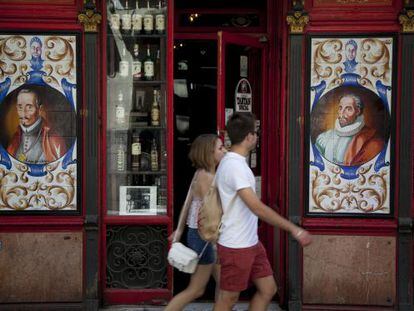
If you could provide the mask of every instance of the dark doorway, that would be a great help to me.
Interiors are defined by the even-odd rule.
[[[216,120],[217,110],[217,42],[213,40],[199,40],[187,39],[185,40],[175,40],[174,45],[174,184],[173,188],[174,194],[174,229],[178,221],[179,214],[187,193],[194,171],[188,158],[188,154],[192,141],[199,135],[205,133],[215,133],[217,128]],[[189,275],[174,270],[174,295],[186,288],[189,283]],[[214,282],[210,281],[206,294],[201,299],[214,300]],[[185,243],[185,233],[181,241]]]

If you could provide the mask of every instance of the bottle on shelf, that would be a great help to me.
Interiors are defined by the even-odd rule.
[[[145,92],[141,90],[136,90],[134,103],[131,110],[130,115],[130,122],[135,124],[132,125],[135,126],[147,126],[148,124],[148,112],[145,107],[144,104],[143,100],[144,98]]]
[[[166,170],[167,166],[167,151],[163,148],[161,146],[161,150],[160,165],[160,169],[162,170]]]
[[[109,17],[112,30],[119,30],[119,28],[121,24],[121,18],[117,11],[116,2],[115,0],[112,0],[110,6],[111,4],[110,11],[110,17]]]
[[[125,107],[124,96],[121,90],[120,90],[118,94],[117,102],[115,108],[115,120],[116,128],[119,129],[124,129],[126,125],[126,115],[125,111],[126,111]]]
[[[152,13],[152,9],[150,8],[150,4],[149,0],[147,0],[147,9],[143,17],[143,21],[144,33],[148,35],[153,33],[154,29],[154,18]]]
[[[141,148],[141,144],[139,134],[138,132],[133,132],[131,146],[131,169],[134,171],[138,171],[140,168]]]
[[[155,16],[155,30],[157,34],[161,34],[165,33],[165,16],[161,0],[160,0],[158,4],[158,11]]]
[[[122,49],[122,53],[120,62],[119,63],[119,75],[122,77],[128,77],[129,73],[129,63],[126,56],[126,49],[125,45]]]
[[[123,13],[121,17],[122,25],[122,29],[121,29],[123,34],[129,34],[131,30],[131,16],[130,9],[128,4],[128,0],[126,0],[125,3],[125,5]]]
[[[167,213],[166,202],[166,188],[164,184],[163,186],[163,182],[164,176],[160,176],[155,178],[155,184],[157,187],[157,214],[165,214]]]
[[[150,154],[151,162],[151,171],[158,171],[159,169],[159,165],[158,148],[155,137],[154,139],[153,137]]]
[[[127,160],[126,155],[126,143],[123,137],[119,137],[116,151],[116,169],[118,172],[122,172],[126,171]]]
[[[160,55],[160,51],[158,48],[156,55],[154,67],[155,74],[155,78],[156,80],[160,80],[161,78],[161,66]]]
[[[153,102],[151,108],[151,125],[154,126],[160,126],[160,106],[158,100],[158,91],[154,89],[153,94]]]
[[[147,46],[147,52],[146,57],[144,61],[144,76],[145,80],[149,81],[154,80],[154,62],[151,56],[151,51],[149,43]]]
[[[255,147],[251,152],[250,155],[250,168],[256,168],[257,166],[257,151]]]
[[[135,43],[133,48],[133,52],[132,71],[132,76],[134,80],[141,80],[142,76],[142,64],[139,58],[139,45],[136,43]]]
[[[140,34],[142,30],[143,18],[141,11],[139,7],[139,2],[140,1],[136,0],[135,8],[134,12],[132,16],[132,31],[134,35]]]

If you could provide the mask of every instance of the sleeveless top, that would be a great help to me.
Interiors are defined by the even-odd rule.
[[[198,228],[198,222],[197,224],[198,218],[198,212],[203,202],[203,200],[202,199],[197,197],[193,197],[189,210],[187,220],[187,224],[189,228],[196,229]]]

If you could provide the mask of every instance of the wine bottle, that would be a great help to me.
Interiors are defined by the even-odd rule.
[[[125,107],[124,98],[122,91],[120,90],[118,94],[118,98],[117,103],[115,107],[115,120],[116,126],[118,129],[122,129],[125,127],[126,121]]]
[[[115,0],[112,0],[112,7],[110,17],[110,23],[112,30],[119,30],[120,28],[120,16],[117,12],[117,8],[115,2],[116,4]]]
[[[142,30],[143,18],[139,6],[139,2],[140,1],[136,0],[136,3],[134,12],[132,16],[132,30],[134,35],[139,34],[140,34]]]
[[[130,117],[130,121],[134,123],[134,126],[147,126],[148,124],[148,112],[145,108],[143,101],[143,95],[141,90],[136,90],[135,100],[131,111]]]
[[[123,138],[121,137],[120,136],[118,143],[116,153],[116,169],[121,172],[126,171],[126,145]]]
[[[154,29],[154,20],[152,12],[149,1],[147,0],[147,9],[143,17],[143,21],[144,31],[145,34],[152,34]]]
[[[155,74],[155,78],[156,80],[160,80],[161,78],[161,66],[160,55],[160,51],[158,48],[156,55],[154,67]]]
[[[250,154],[250,168],[252,168],[252,169],[257,167],[257,152],[256,148],[252,150]]]
[[[144,61],[144,78],[149,81],[154,80],[154,62],[151,57],[150,45],[148,43],[147,48],[147,53],[146,57]]]
[[[132,71],[132,75],[134,80],[141,80],[142,76],[142,66],[141,62],[139,58],[139,46],[136,42],[134,45],[133,52]]]
[[[128,4],[128,0],[126,0],[125,4],[124,11],[121,17],[122,23],[122,32],[125,34],[129,34],[131,30],[131,16]]]
[[[161,1],[159,1],[158,7],[158,11],[156,15],[155,16],[155,27],[156,33],[161,34],[165,33],[165,17]]]
[[[158,149],[155,138],[153,138],[151,148],[150,154],[151,162],[151,171],[158,171],[159,169],[158,153]]]
[[[138,171],[140,168],[141,145],[141,144],[138,132],[134,132],[132,137],[131,150],[131,169],[135,171]]]
[[[126,58],[126,49],[124,46],[122,49],[121,61],[120,59],[119,66],[119,72],[120,76],[124,77],[128,77],[129,73],[129,63],[127,59]]]
[[[154,89],[153,94],[154,94],[153,99],[153,103],[151,109],[151,125],[154,126],[160,126],[160,106],[158,100],[158,91]]]

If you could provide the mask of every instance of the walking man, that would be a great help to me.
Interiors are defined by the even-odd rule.
[[[232,307],[238,300],[240,292],[247,289],[250,281],[256,286],[257,290],[250,303],[249,310],[259,311],[266,310],[277,289],[272,269],[263,246],[258,239],[258,218],[274,226],[290,232],[301,245],[305,246],[311,243],[311,235],[305,230],[295,225],[278,214],[260,200],[255,193],[255,179],[253,173],[247,164],[246,159],[250,151],[256,147],[257,135],[255,131],[255,117],[249,113],[234,113],[227,124],[227,131],[232,144],[231,148],[219,164],[216,175],[216,183],[218,187],[223,208],[224,215],[221,233],[218,242],[218,255],[221,266],[220,285],[220,291],[214,309],[216,311],[231,311]],[[229,209],[229,204],[236,195],[237,197]]]

